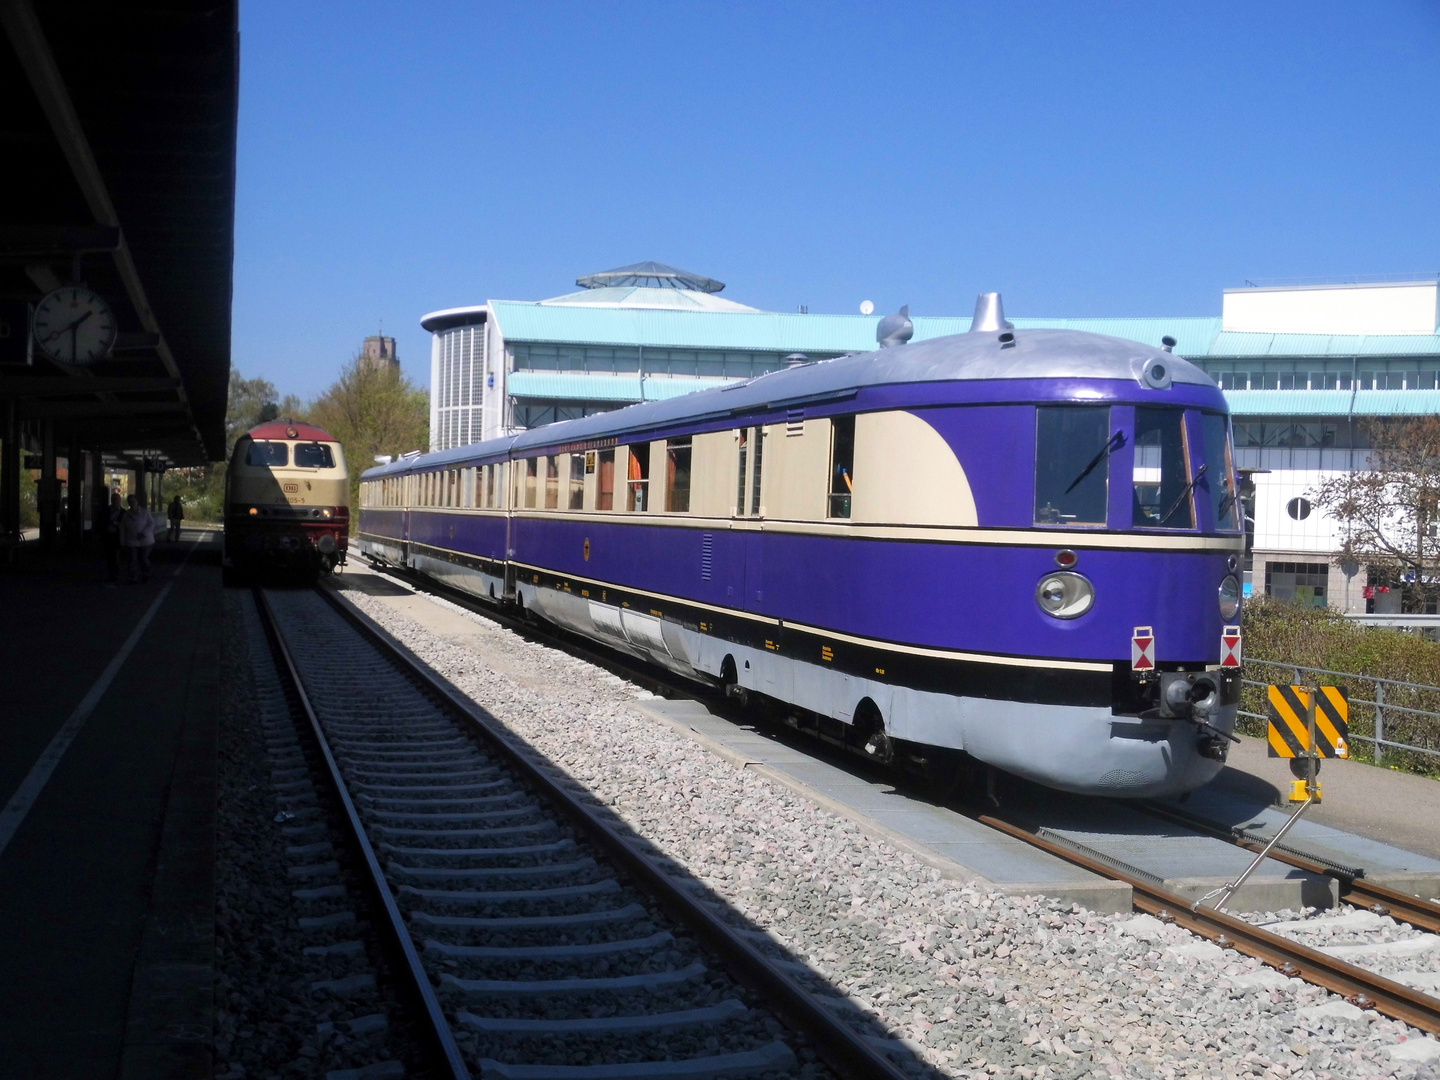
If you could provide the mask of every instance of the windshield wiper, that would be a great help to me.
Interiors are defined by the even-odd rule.
[[[1085,467],[1066,489],[1064,494],[1068,494],[1078,485],[1103,461],[1113,452],[1123,447],[1125,439],[1123,430],[1117,430],[1107,443]]]
[[[1202,464],[1196,472],[1194,476],[1185,486],[1159,521],[1159,526],[1163,526],[1189,495],[1197,483],[1206,473],[1208,469],[1208,464]]]

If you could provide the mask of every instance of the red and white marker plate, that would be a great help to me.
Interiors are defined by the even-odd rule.
[[[1226,626],[1222,631],[1220,668],[1238,668],[1242,666],[1242,638],[1239,626]]]
[[[1132,670],[1137,671],[1155,671],[1155,639],[1152,627],[1145,627],[1135,627],[1132,639]]]

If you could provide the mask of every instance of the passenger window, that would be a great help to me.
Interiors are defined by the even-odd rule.
[[[757,426],[752,429],[753,435],[753,462],[751,488],[751,500],[750,511],[751,515],[759,515],[761,507],[761,494],[763,451],[764,431],[762,427]]]
[[[295,463],[296,467],[313,468],[334,468],[334,457],[330,446],[316,442],[295,444]]]
[[[585,456],[577,453],[569,456],[569,484],[568,509],[577,510],[583,509],[584,494]]]
[[[549,509],[556,509],[559,505],[559,471],[557,457],[554,455],[550,455],[545,458],[546,467],[545,486],[545,507]]]
[[[289,461],[288,446],[285,442],[252,442],[246,451],[246,464],[250,466],[267,467],[286,467]]]
[[[688,513],[690,504],[690,489],[692,445],[690,437],[668,440],[666,446],[666,512]]]
[[[639,443],[629,446],[627,498],[627,510],[644,512],[647,508],[648,489],[650,466],[650,443]]]
[[[1204,413],[1202,417],[1207,472],[1197,485],[1209,490],[1215,529],[1231,531],[1239,528],[1237,484],[1234,471],[1232,441],[1228,417],[1220,414]]]
[[[1107,519],[1109,455],[1124,445],[1124,433],[1110,430],[1110,409],[1104,406],[1042,406],[1037,409],[1034,522],[1039,525],[1104,525]]]
[[[596,510],[608,511],[613,509],[615,461],[615,449],[607,449],[599,452]]]
[[[834,518],[850,518],[851,514],[853,490],[853,471],[855,420],[854,416],[836,417],[832,422],[832,436],[828,516]]]
[[[746,479],[749,449],[748,444],[748,429],[742,428],[738,434],[738,471],[736,508],[735,512],[737,516],[743,516],[745,511]]]
[[[1133,482],[1133,526],[1143,527],[1187,529],[1194,527],[1192,488],[1185,435],[1184,410],[1176,408],[1136,408],[1134,477]]]
[[[524,507],[534,509],[537,505],[537,480],[538,458],[530,458],[525,461],[524,490]]]

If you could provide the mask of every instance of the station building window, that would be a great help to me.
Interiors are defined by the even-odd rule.
[[[689,437],[667,440],[666,447],[666,512],[688,513],[690,505],[692,442]]]
[[[628,446],[627,495],[626,508],[630,511],[646,511],[648,504],[650,469],[650,443],[638,443]]]
[[[1034,523],[1044,525],[1105,525],[1108,497],[1109,456],[1124,443],[1123,433],[1110,430],[1110,409],[1105,406],[1043,406],[1037,408]]]
[[[1266,562],[1265,567],[1265,593],[1274,598],[1298,603],[1304,606],[1327,607],[1328,565],[1323,563]]]
[[[832,430],[830,472],[830,481],[827,516],[834,518],[850,518],[852,509],[854,466],[855,416],[844,416],[834,418],[831,426]]]

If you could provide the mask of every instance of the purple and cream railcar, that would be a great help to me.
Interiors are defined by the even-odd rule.
[[[781,370],[741,384],[553,425],[469,447],[400,460],[364,473],[359,548],[373,560],[412,568],[696,678],[782,701],[819,718],[874,754],[889,754],[897,743],[961,750],[980,761],[1068,791],[1142,797],[1194,790],[1221,769],[1238,699],[1239,670],[1221,667],[1223,628],[1238,621],[1243,540],[1226,403],[1212,379],[1180,357],[1130,341],[1065,330],[1013,330],[1000,319],[987,329]]]

